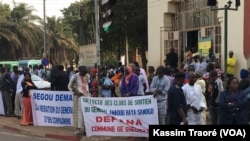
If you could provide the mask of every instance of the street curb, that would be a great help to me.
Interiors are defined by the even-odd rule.
[[[78,138],[75,136],[71,136],[65,135],[67,136],[62,135],[52,134],[45,134],[38,132],[27,130],[17,128],[4,125],[1,125],[0,123],[0,127],[5,129],[10,130],[15,132],[25,134],[23,135],[33,136],[45,138],[56,139],[64,140],[69,141],[80,141],[80,138]]]
[[[21,133],[28,136],[33,136],[43,138],[47,138],[60,140],[71,141],[102,141],[111,140],[112,138],[113,137],[105,136],[92,136],[90,137],[84,136],[81,138],[79,138],[73,135],[72,136],[68,135],[64,135],[52,134],[44,133],[46,134],[42,133],[33,131],[22,129],[17,128],[13,127],[0,124],[0,127],[5,129],[13,131],[19,133]]]
[[[45,134],[45,138],[59,139],[69,141],[80,141],[80,138],[78,138],[74,136],[67,136],[52,134]]]

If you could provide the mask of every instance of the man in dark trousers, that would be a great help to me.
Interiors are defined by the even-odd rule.
[[[3,66],[0,70],[0,90],[2,91],[4,107],[6,116],[9,117],[13,116],[14,115],[13,106],[13,102],[11,97],[11,93],[12,89],[11,88],[14,84],[14,82],[11,77],[10,74],[7,73],[5,68]]]
[[[175,75],[174,83],[173,87],[172,85],[168,91],[167,105],[167,124],[174,125],[179,125],[181,124],[186,125],[188,124],[187,117],[187,110],[188,108],[182,87],[183,84],[185,79],[185,73],[181,72],[177,72]]]

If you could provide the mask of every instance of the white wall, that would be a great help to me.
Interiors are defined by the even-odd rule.
[[[164,63],[163,61],[165,58],[164,54],[163,53],[163,49],[161,52],[161,37],[160,33],[161,27],[164,27],[164,14],[167,10],[167,6],[168,0],[148,0],[148,62],[147,66],[153,66],[156,68],[160,65]]]
[[[154,66],[155,68],[159,66],[164,64],[163,61],[165,59],[165,55],[163,54],[164,48],[163,50],[163,45],[161,48],[161,27],[164,27],[164,15],[168,10],[168,1],[170,0],[148,0],[148,62],[147,66]],[[234,51],[235,56],[238,60],[236,68],[236,77],[240,78],[239,75],[241,67],[242,68],[248,68],[249,66],[246,59],[244,58],[243,51],[243,35],[244,31],[243,27],[244,19],[244,1],[241,1],[241,5],[238,9],[238,11],[230,10],[228,12],[228,51],[230,50]],[[221,32],[222,38],[221,36],[222,48],[222,67],[224,67],[224,14],[224,10],[220,10],[218,14],[219,19],[220,18],[222,30]],[[219,0],[218,2],[219,6],[217,7],[223,8],[225,4],[227,4],[228,0]],[[233,2],[232,7],[233,8],[235,4]],[[166,25],[166,20],[165,23]]]
[[[235,76],[239,78],[240,78],[240,69],[243,68],[248,68],[247,61],[244,57],[243,53],[244,49],[243,50],[244,28],[243,30],[244,22],[244,1],[241,1],[241,5],[242,6],[238,7],[238,11],[232,10],[228,10],[228,37],[228,53],[231,49],[234,53],[234,55],[237,59],[237,62]],[[224,10],[220,10],[222,11],[219,11],[218,17],[223,17],[222,20],[221,24],[222,28],[222,55],[223,65],[221,66],[224,66],[224,38],[225,40],[224,31]],[[219,6],[220,7],[224,7],[224,6],[228,0],[221,0],[218,2]],[[231,7],[234,8],[235,8],[235,4],[233,3]]]

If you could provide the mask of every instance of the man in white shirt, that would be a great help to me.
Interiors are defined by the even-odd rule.
[[[185,84],[182,88],[185,96],[186,98],[187,104],[189,107],[187,112],[187,116],[188,124],[193,125],[201,125],[205,123],[203,120],[204,120],[202,114],[201,114],[204,109],[205,111],[206,105],[206,104],[203,99],[202,89],[201,89],[200,85],[196,84],[195,84],[197,77],[195,73],[193,72],[189,72],[188,79],[189,79],[189,83]]]
[[[23,81],[24,77],[23,73],[23,69],[22,67],[18,67],[17,74],[16,89],[15,104],[15,110],[14,112],[18,119],[21,119],[21,117],[23,109],[22,93],[23,89],[21,82]]]
[[[144,78],[145,79],[147,88],[146,91],[147,93],[149,90],[149,85],[147,77],[147,73],[146,73],[145,69],[144,69],[141,67],[140,67],[138,62],[133,62],[134,65],[140,68],[140,72]]]
[[[138,76],[139,80],[139,87],[137,93],[138,96],[142,96],[145,95],[145,90],[146,92],[147,87],[145,79],[140,72],[140,67],[136,67],[135,72]]]

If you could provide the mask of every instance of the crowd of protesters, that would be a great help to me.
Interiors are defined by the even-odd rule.
[[[156,98],[158,111],[158,123],[161,125],[203,125],[210,124],[214,125],[225,124],[249,124],[250,106],[250,80],[248,76],[249,72],[246,68],[241,70],[240,78],[236,78],[234,74],[230,74],[225,78],[225,73],[221,70],[218,62],[212,62],[214,56],[210,54],[208,57],[190,53],[187,52],[181,68],[177,67],[178,58],[172,48],[171,52],[167,55],[164,66],[160,65],[156,68],[149,66],[147,73],[144,68],[140,67],[138,62],[134,62],[124,66],[119,61],[115,67],[107,66],[99,66],[99,69],[96,64],[90,69],[85,66],[79,66],[75,71],[72,66],[65,69],[63,65],[55,65],[52,69],[50,73],[51,90],[58,91],[72,91],[74,94],[74,108],[73,116],[75,120],[76,134],[80,136],[84,134],[84,125],[81,107],[78,102],[82,96],[93,97],[124,97],[152,95]],[[5,68],[1,68],[0,89],[2,92],[6,116],[15,116],[21,119],[21,125],[28,125],[32,124],[32,119],[24,120],[25,117],[29,117],[29,110],[30,103],[28,89],[38,89],[30,79],[30,73],[25,71],[20,67],[15,68],[15,75],[7,75]],[[14,101],[10,94],[15,94]]]

